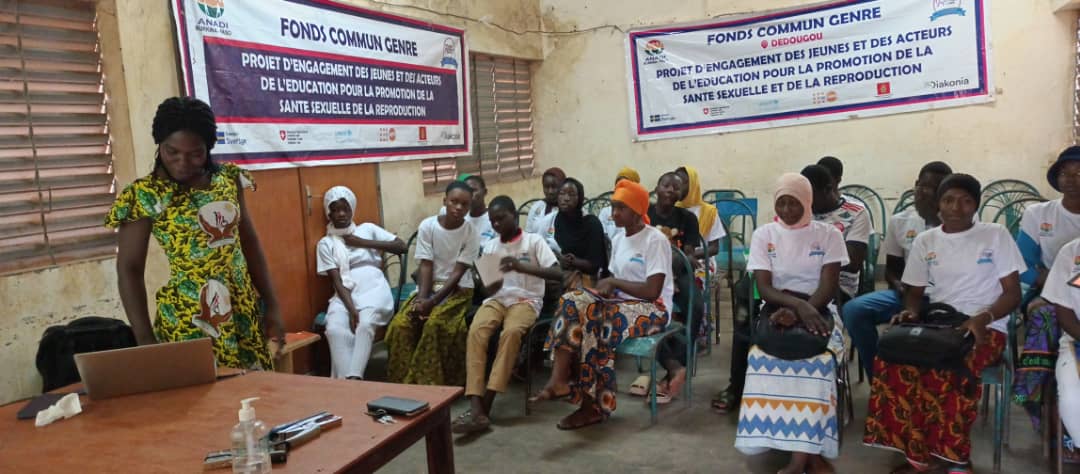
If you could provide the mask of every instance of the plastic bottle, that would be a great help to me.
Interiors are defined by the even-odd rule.
[[[255,410],[250,404],[260,398],[249,398],[241,401],[241,408],[238,413],[239,423],[234,426],[231,434],[232,444],[232,473],[266,473],[271,471],[271,464],[269,450],[269,441],[267,437],[269,429],[265,424],[255,418]]]

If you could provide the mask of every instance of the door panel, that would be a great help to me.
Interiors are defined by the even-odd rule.
[[[306,275],[307,265],[306,241],[303,226],[302,197],[299,191],[299,174],[297,169],[251,171],[257,187],[256,191],[245,190],[245,201],[249,216],[253,220],[260,243],[268,263],[271,278],[281,310],[286,332],[291,332],[310,329],[313,316],[310,312],[309,281]],[[299,363],[294,366],[298,373],[305,373],[309,364]]]

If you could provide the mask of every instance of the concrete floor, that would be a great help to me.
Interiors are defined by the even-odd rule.
[[[620,391],[617,410],[607,422],[567,433],[556,429],[557,421],[575,408],[561,401],[542,404],[527,418],[523,410],[524,383],[514,382],[509,391],[495,400],[492,430],[477,435],[455,436],[455,457],[457,473],[489,472],[522,473],[581,472],[774,473],[788,461],[787,454],[774,452],[756,456],[746,456],[735,450],[733,444],[738,414],[720,415],[709,408],[711,396],[727,384],[731,341],[730,302],[721,303],[721,344],[713,347],[712,355],[700,355],[698,375],[693,379],[693,403],[689,406],[680,398],[661,408],[658,423],[650,425],[648,408],[640,397],[629,396],[625,391],[637,375],[635,361],[620,359],[617,363]],[[867,408],[868,383],[853,386],[855,418],[844,430],[840,457],[833,462],[838,473],[886,473],[903,459],[899,454],[863,446],[861,440]],[[1003,455],[1002,472],[1032,474],[1050,472],[1048,462],[1043,459],[1039,438],[1022,409],[1012,406],[1010,410],[1011,440]],[[992,473],[992,420],[979,420],[973,429],[973,457],[976,473]],[[380,472],[397,473],[427,473],[424,442],[420,442],[384,467]],[[385,352],[375,355],[369,374],[376,377],[385,364]],[[534,391],[542,387],[550,371],[543,368],[534,379]],[[467,409],[468,403],[459,399],[451,415],[455,416]],[[1067,465],[1065,473],[1080,473],[1080,466]]]

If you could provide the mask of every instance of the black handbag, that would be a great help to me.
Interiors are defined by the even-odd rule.
[[[919,322],[893,325],[878,340],[878,357],[888,363],[908,365],[931,369],[940,369],[967,372],[964,362],[966,357],[974,346],[974,336],[955,329],[968,320],[968,316],[959,312],[950,305],[942,303],[931,303],[921,310]]]
[[[826,323],[828,330],[824,336],[816,335],[808,331],[804,324],[800,321],[792,326],[784,327],[771,323],[770,315],[783,307],[766,302],[755,322],[752,343],[756,345],[763,351],[772,356],[787,360],[798,360],[813,357],[825,352],[834,326],[834,322],[831,312],[826,308],[818,308]],[[810,296],[795,292],[783,291],[804,300],[808,300]]]

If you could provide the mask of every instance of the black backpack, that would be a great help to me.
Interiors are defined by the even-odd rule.
[[[124,321],[104,317],[90,316],[77,319],[66,325],[53,326],[46,329],[39,344],[36,360],[36,366],[43,379],[43,393],[81,380],[74,362],[74,354],[132,347],[137,344],[132,330]]]

